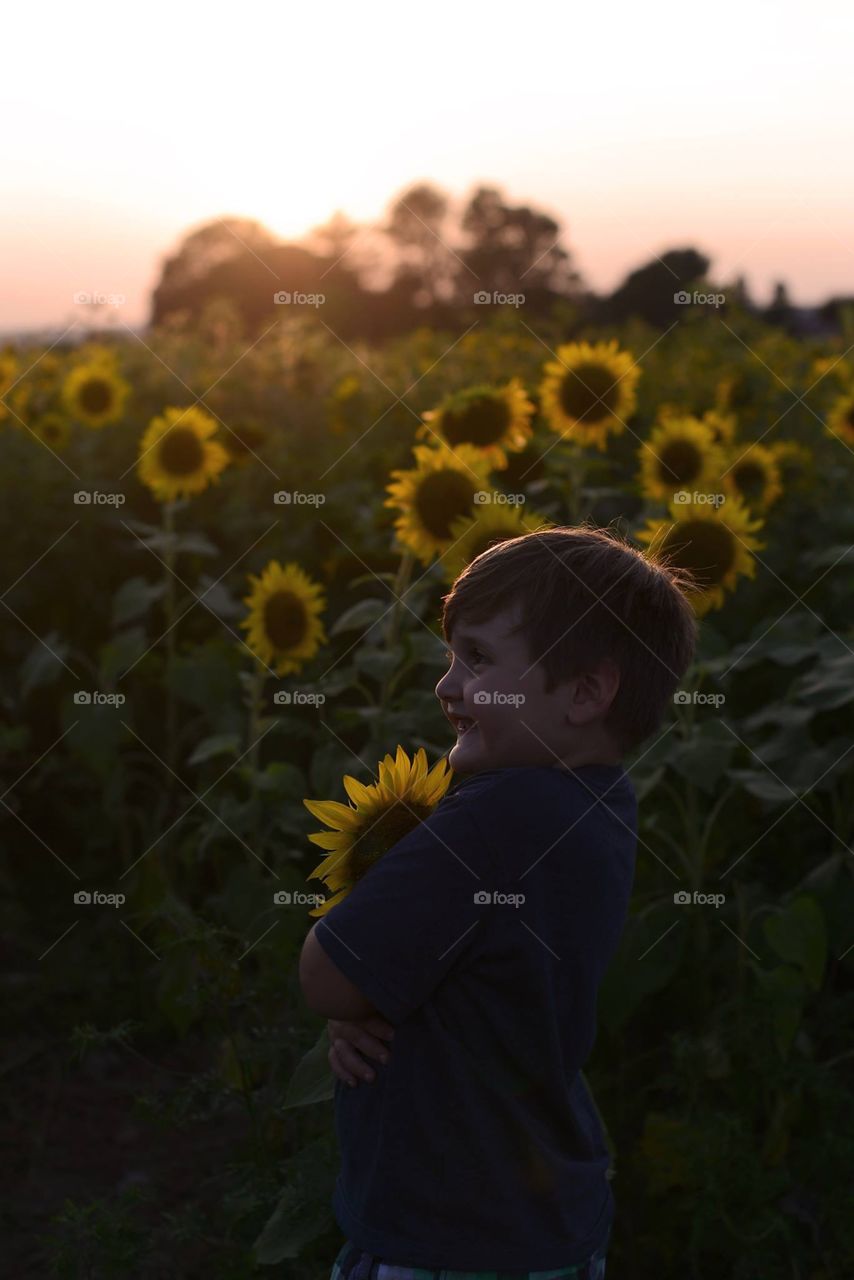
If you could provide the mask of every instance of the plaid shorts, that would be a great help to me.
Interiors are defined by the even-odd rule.
[[[607,1250],[610,1240],[610,1231],[602,1248],[585,1262],[561,1269],[530,1271],[464,1271],[444,1269],[427,1269],[386,1263],[370,1253],[360,1250],[348,1240],[342,1247],[333,1265],[330,1280],[604,1280]]]

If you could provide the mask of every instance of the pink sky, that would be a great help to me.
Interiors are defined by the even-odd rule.
[[[122,294],[121,321],[132,326],[145,322],[161,259],[188,229],[218,215],[254,216],[283,238],[297,238],[340,208],[357,221],[379,221],[390,199],[416,180],[430,180],[460,202],[480,181],[501,187],[509,200],[541,207],[561,222],[577,268],[593,289],[609,291],[632,269],[668,248],[694,245],[712,259],[711,275],[721,283],[742,272],[758,302],[766,302],[775,279],[785,279],[795,302],[806,305],[854,291],[854,127],[849,85],[854,18],[844,3],[828,2],[808,15],[792,0],[721,1],[712,19],[670,0],[639,10],[627,4],[585,14],[529,0],[521,26],[487,4],[461,6],[438,0],[428,15],[381,2],[352,11],[277,13],[249,3],[229,15],[154,1],[130,38],[118,36],[107,4],[50,15],[50,41],[38,10],[9,16],[9,58],[0,93],[7,125],[0,148],[0,331],[65,324],[82,315],[73,298],[80,291]]]

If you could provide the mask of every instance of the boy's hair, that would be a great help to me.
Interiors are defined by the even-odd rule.
[[[518,603],[523,619],[512,631],[523,633],[532,662],[540,661],[544,672],[546,693],[573,677],[595,669],[606,657],[619,667],[621,684],[602,723],[618,744],[622,755],[636,748],[657,729],[695,651],[699,625],[686,595],[698,587],[689,571],[644,553],[610,530],[581,526],[565,526],[528,533],[502,541],[482,552],[462,571],[442,600],[442,632],[448,642],[460,617],[475,625]]]

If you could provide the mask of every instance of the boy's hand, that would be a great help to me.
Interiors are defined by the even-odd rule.
[[[338,1078],[354,1087],[360,1078],[369,1082],[374,1079],[374,1073],[365,1060],[366,1057],[385,1063],[389,1056],[389,1047],[383,1042],[392,1039],[395,1029],[379,1015],[375,1014],[367,1018],[355,1021],[331,1019],[326,1023],[330,1044],[328,1059],[334,1073]]]

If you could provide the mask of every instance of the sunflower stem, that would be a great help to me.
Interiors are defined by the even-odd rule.
[[[393,652],[397,643],[401,613],[403,607],[402,600],[409,586],[415,561],[415,554],[408,549],[402,556],[393,587],[394,602],[386,631],[385,644],[387,652]],[[380,716],[385,712],[387,700],[393,684],[393,673],[389,672],[384,681],[379,702]]]
[[[173,619],[174,615],[174,572],[175,556],[174,533],[174,507],[172,502],[165,502],[162,507],[162,522],[164,537],[165,587],[164,607],[166,627],[167,652],[166,667],[166,761],[170,770],[174,770],[176,742],[176,708],[173,689],[175,650]],[[169,783],[170,791],[174,778],[170,771]]]
[[[260,754],[260,741],[262,734],[262,702],[265,673],[264,668],[256,661],[249,691],[249,741],[250,791],[250,828],[252,835],[253,848],[257,847],[259,835],[260,803],[259,782]]]

